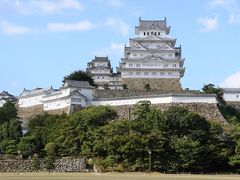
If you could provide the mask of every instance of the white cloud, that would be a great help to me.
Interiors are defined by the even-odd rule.
[[[96,28],[96,25],[88,21],[83,21],[79,22],[70,24],[62,23],[49,23],[48,25],[48,29],[49,31],[62,32],[80,31],[86,31],[94,28],[95,26]]]
[[[236,24],[240,23],[240,13],[236,14],[233,13],[229,15],[229,23],[232,24]]]
[[[109,47],[103,48],[98,50],[94,50],[92,54],[96,56],[107,56],[116,55],[121,56],[123,52],[124,48],[124,44],[118,43],[111,43]]]
[[[220,87],[229,88],[240,88],[240,71],[239,71],[235,73],[226,78],[220,85]]]
[[[32,31],[32,29],[28,27],[24,26],[20,26],[12,23],[10,23],[6,21],[2,21],[1,23],[0,21],[1,30],[4,34],[9,35],[14,35],[28,33]]]
[[[73,10],[80,11],[84,9],[83,5],[78,1],[76,0],[16,0],[15,2],[15,6],[16,8],[21,14],[28,15],[36,13],[44,14],[44,15],[48,14],[52,14],[61,12],[65,10]]]
[[[108,18],[105,24],[106,24],[106,26],[114,29],[115,31],[116,29],[117,34],[120,34],[124,36],[128,35],[129,31],[129,27],[128,24],[125,23],[122,19]]]
[[[219,25],[218,24],[218,20],[217,16],[213,18],[206,17],[202,18],[204,17],[200,17],[198,20],[198,22],[202,27],[203,28],[199,31],[207,32],[212,31],[217,29]]]

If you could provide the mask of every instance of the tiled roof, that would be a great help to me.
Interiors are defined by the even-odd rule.
[[[65,85],[64,83],[64,87],[69,86],[67,87],[71,86],[69,87],[83,88],[87,88],[90,89],[88,88],[92,89],[93,88],[89,83],[88,81],[80,81],[70,80],[66,80]]]

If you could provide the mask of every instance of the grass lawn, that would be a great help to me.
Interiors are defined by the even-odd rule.
[[[148,174],[142,173],[105,173],[101,174],[95,173],[45,173],[19,173],[21,174],[13,173],[1,173],[0,176],[0,180],[239,180],[240,176],[238,175],[168,175],[157,173]]]

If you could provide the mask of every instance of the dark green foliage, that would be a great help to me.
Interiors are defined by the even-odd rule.
[[[85,72],[86,71],[79,70],[77,71],[75,71],[68,75],[64,77],[63,82],[63,84],[66,80],[70,80],[83,81],[88,81],[90,85],[94,86],[94,82],[91,76],[89,76],[91,75]]]
[[[224,130],[219,124],[209,121],[197,114],[190,112],[186,109],[181,107],[171,107],[166,111],[163,112],[153,107],[149,101],[143,101],[136,104],[133,108],[130,120],[115,120],[117,117],[117,113],[110,108],[103,106],[93,106],[85,108],[69,116],[65,115],[52,115],[46,114],[37,116],[30,120],[29,125],[29,131],[28,135],[21,137],[19,122],[14,120],[3,123],[0,127],[0,147],[1,153],[17,155],[19,149],[24,158],[31,156],[36,152],[41,157],[45,156],[45,168],[50,171],[54,168],[54,157],[69,156],[84,157],[88,158],[91,165],[95,164],[106,171],[145,171],[149,170],[149,151],[151,151],[151,166],[153,171],[168,171],[172,172],[179,171],[193,171],[204,172],[225,171],[231,168],[239,168],[239,150],[240,128],[238,121]],[[232,116],[237,117],[237,111],[230,108],[229,112]],[[34,157],[37,166],[38,157]]]
[[[219,105],[219,109],[222,114],[227,121],[231,124],[236,124],[240,123],[240,110],[237,108],[231,105]]]
[[[87,141],[93,131],[99,127],[105,125],[110,121],[116,118],[117,115],[116,112],[111,109],[107,107],[101,106],[93,106],[84,109],[72,115],[70,119],[67,123],[65,127],[62,131],[61,135],[58,139],[58,142],[61,143],[61,149],[60,151],[64,154],[72,155],[77,157],[80,153],[81,147],[84,141]]]
[[[150,90],[150,85],[149,84],[145,84],[144,87],[145,90],[148,91]]]
[[[216,88],[214,84],[206,84],[208,85],[203,85],[205,86],[201,89],[207,94],[216,94],[216,95],[218,99],[221,103],[221,104],[225,105],[226,103],[223,97],[223,89],[219,88]]]
[[[46,156],[44,162],[45,167],[49,172],[55,168],[55,160],[53,156]]]
[[[18,146],[18,150],[20,150],[22,155],[27,158],[27,157],[32,156],[39,151],[42,147],[40,143],[35,136],[25,136],[21,138],[19,143]]]
[[[33,158],[32,159],[32,170],[35,171],[39,171],[40,169],[40,161],[37,154],[34,154]]]
[[[12,119],[16,119],[17,117],[17,112],[16,108],[14,104],[10,102],[6,102],[3,106],[4,107],[0,107],[0,125],[11,120]]]
[[[50,156],[55,157],[57,154],[58,147],[56,143],[52,142],[49,142],[49,143],[45,145],[45,149],[47,153],[47,156]]]

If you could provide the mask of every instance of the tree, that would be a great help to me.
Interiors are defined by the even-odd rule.
[[[35,171],[39,171],[40,169],[40,161],[37,154],[34,154],[33,158],[32,159],[32,170]]]
[[[45,167],[49,172],[55,168],[55,160],[53,156],[46,156],[44,162]]]
[[[38,141],[35,136],[25,136],[21,138],[19,143],[18,146],[18,151],[19,149],[22,153],[23,157],[28,157],[33,155],[39,151],[41,147],[41,145]]]
[[[62,82],[65,83],[67,79],[68,80],[83,81],[88,81],[90,85],[94,86],[94,82],[90,74],[85,72],[86,71],[79,70],[77,71],[75,71],[70,74],[65,76]]]
[[[47,156],[50,156],[55,157],[57,155],[57,151],[58,147],[56,143],[52,142],[48,142],[50,143],[46,144],[45,149],[47,153]]]
[[[11,120],[12,119],[16,119],[17,117],[17,110],[14,103],[10,102],[6,102],[1,108],[0,106],[0,125]]]
[[[206,84],[208,85],[203,85],[205,86],[201,89],[207,94],[215,94],[220,102],[224,105],[226,104],[226,103],[223,97],[223,89],[219,88],[215,88],[215,85],[213,84]]]

